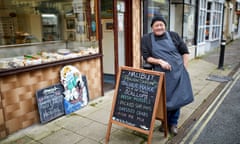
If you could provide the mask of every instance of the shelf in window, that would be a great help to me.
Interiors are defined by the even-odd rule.
[[[58,32],[42,32],[45,34],[56,34]]]
[[[44,27],[56,27],[58,25],[52,24],[43,24]]]

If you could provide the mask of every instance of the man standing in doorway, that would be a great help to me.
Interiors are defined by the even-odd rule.
[[[189,53],[187,46],[176,32],[166,31],[166,21],[161,15],[157,15],[153,17],[151,24],[152,32],[144,35],[141,41],[141,48],[143,57],[145,61],[153,66],[153,70],[163,72],[165,73],[166,83],[167,110],[167,117],[168,127],[171,134],[177,135],[178,131],[177,124],[178,126],[178,121],[180,114],[180,109],[181,107],[190,103],[194,100],[193,95],[190,79],[187,70],[188,59]],[[162,129],[160,126],[160,130]]]

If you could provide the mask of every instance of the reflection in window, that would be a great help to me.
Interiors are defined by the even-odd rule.
[[[214,5],[214,10],[212,12],[213,17],[212,15],[213,22],[212,29],[213,32],[212,33],[212,40],[215,40],[220,38],[221,34],[220,35],[221,26],[221,22],[222,8],[222,4],[218,2],[214,2],[213,5],[214,3],[213,7]]]
[[[206,0],[200,0],[199,3],[199,11],[198,26],[198,35],[197,39],[198,37],[197,43],[199,44],[205,42],[206,28],[207,11],[206,6]]]
[[[188,3],[180,3],[176,1],[173,3],[171,3],[171,11],[170,30],[172,30],[178,33],[183,39],[185,43],[189,46],[190,46],[194,45],[195,41],[194,39],[195,35],[195,27],[196,27],[195,23],[196,9],[196,5],[192,5],[197,1],[191,0],[192,3],[191,4],[189,0]],[[186,0],[185,2],[187,2]]]
[[[166,0],[157,1],[155,0],[148,0],[147,5],[148,5],[147,10],[147,33],[152,31],[150,26],[152,18],[153,18],[154,14],[161,15],[165,18],[166,22],[168,22],[169,16],[168,17],[169,13],[169,2]]]
[[[195,27],[195,10],[194,6],[186,5],[184,5],[184,27],[183,36],[185,43],[189,46],[194,45],[194,41]]]

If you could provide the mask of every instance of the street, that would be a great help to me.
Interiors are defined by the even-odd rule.
[[[229,85],[227,85],[225,90],[223,90],[224,92],[219,94],[219,95],[198,121],[193,127],[186,137],[185,136],[181,142],[182,143],[207,144],[239,144],[240,142],[240,126],[239,122],[240,116],[240,94],[239,96],[240,90],[240,74],[239,72],[235,74],[235,77],[232,82],[229,82]]]

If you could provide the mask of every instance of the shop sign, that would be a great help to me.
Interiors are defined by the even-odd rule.
[[[165,84],[164,73],[157,72],[153,71],[140,69],[124,66],[120,68],[117,79],[115,92],[113,100],[112,110],[110,115],[106,137],[106,144],[108,143],[110,136],[112,124],[116,124],[142,133],[148,135],[148,144],[152,143],[151,142],[155,119],[161,119],[164,124],[166,130],[167,128],[166,121],[167,121],[165,88]],[[167,131],[165,130],[165,137],[167,136]]]
[[[64,93],[63,91],[64,97],[64,104],[65,114],[69,114],[75,111],[80,109],[88,104],[89,99],[88,92],[86,76],[82,75],[81,74],[76,67],[68,65],[64,67],[63,67],[60,72],[61,84],[62,84],[64,88]]]
[[[45,123],[55,119],[65,114],[69,114],[73,112],[82,108],[88,104],[89,98],[86,75],[81,75],[81,74],[78,70],[78,69],[72,66],[66,66],[61,69],[60,73],[61,83],[53,85],[52,86],[41,89],[36,92],[36,96],[39,114],[40,120],[41,123]]]

